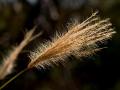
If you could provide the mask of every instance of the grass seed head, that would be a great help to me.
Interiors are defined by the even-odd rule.
[[[103,43],[106,40],[110,38],[111,38],[112,34],[116,33],[115,32],[112,28],[112,24],[110,23],[109,19],[101,20],[96,14],[98,13],[93,13],[90,17],[81,23],[75,24],[72,26],[68,28],[68,32],[65,33],[59,36],[57,34],[57,37],[54,37],[53,41],[51,42],[48,41],[47,43],[40,46],[38,46],[38,47],[35,51],[31,52],[30,57],[31,61],[28,66],[28,68],[37,67],[41,66],[44,67],[46,65],[51,65],[50,63],[51,61],[56,63],[62,60],[65,62],[65,58],[71,54],[72,54],[76,55],[80,57],[85,56],[89,56],[87,55],[94,54],[92,53],[99,50],[99,48],[97,46],[96,42],[98,42],[98,41]],[[83,48],[86,47],[85,49]]]

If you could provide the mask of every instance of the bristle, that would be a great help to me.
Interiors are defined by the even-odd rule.
[[[34,36],[33,35],[33,34],[35,30],[35,28],[33,28],[33,29],[26,33],[26,34],[23,41],[19,44],[21,45],[19,45],[12,50],[9,54],[3,61],[2,65],[0,67],[0,79],[2,79],[13,71],[13,67],[15,66],[15,62],[18,56],[26,45],[31,41],[33,40],[40,35],[40,33]]]
[[[60,36],[57,35],[57,38],[53,39],[53,41],[48,43],[49,44],[43,44],[42,47],[40,46],[33,52],[32,52],[30,56],[31,60],[31,61],[28,66],[28,68],[36,67],[40,66],[44,67],[45,64],[52,65],[47,63],[51,62],[56,62],[56,63],[60,61],[61,60],[65,61],[65,58],[70,55],[72,54],[76,55],[80,57],[85,56],[87,56],[98,50],[100,50],[99,49],[96,44],[98,41],[103,43],[103,42],[111,37],[115,32],[111,27],[112,25],[109,20],[110,19],[100,20],[100,19],[97,15],[96,17],[96,13],[94,13],[87,19],[80,24],[75,25],[68,28],[68,32],[66,32],[63,36],[63,34]],[[85,47],[88,47],[84,50],[81,50]],[[91,47],[92,46],[94,47]]]

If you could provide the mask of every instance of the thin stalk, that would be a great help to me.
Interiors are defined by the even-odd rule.
[[[21,71],[9,80],[1,86],[0,85],[0,90],[1,90],[11,82],[14,80],[26,71],[29,69],[27,68]]]

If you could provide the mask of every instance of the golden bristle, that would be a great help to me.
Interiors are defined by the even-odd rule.
[[[110,38],[115,32],[111,27],[112,25],[109,20],[110,19],[101,20],[96,14],[98,13],[93,13],[91,16],[80,24],[75,25],[68,28],[68,32],[67,32],[63,35],[59,36],[51,41],[53,42],[47,42],[47,44],[43,44],[42,46],[38,46],[38,47],[35,51],[31,53],[30,58],[31,58],[31,62],[29,63],[28,68],[36,67],[40,66],[44,67],[45,64],[49,64],[49,62],[56,62],[60,60],[64,60],[65,61],[64,59],[71,54],[73,54],[79,56],[79,57],[86,56],[93,53],[95,51],[99,49],[96,44],[97,41],[103,42],[105,40]],[[84,47],[86,47],[87,48],[83,50]],[[91,50],[88,50],[89,49]]]
[[[26,33],[23,41],[10,52],[8,56],[4,59],[2,65],[0,67],[0,79],[2,79],[6,76],[12,72],[14,65],[15,67],[15,62],[18,56],[26,45],[31,41],[38,37],[41,33],[37,34],[38,35],[33,36],[33,34],[35,30],[35,28],[33,28],[33,29]]]

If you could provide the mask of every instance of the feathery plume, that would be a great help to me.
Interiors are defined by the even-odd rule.
[[[55,37],[52,42],[47,42],[47,43],[40,46],[38,46],[38,47],[35,51],[31,52],[30,57],[31,61],[28,66],[28,69],[33,67],[37,67],[38,68],[40,66],[44,68],[45,65],[49,65],[51,61],[52,62],[56,62],[55,63],[63,61],[66,61],[64,60],[68,55],[72,54],[76,55],[80,57],[89,55],[98,50],[100,50],[99,49],[95,43],[99,41],[102,42],[110,38],[115,32],[115,30],[114,32],[111,26],[113,26],[112,25],[109,20],[110,19],[101,20],[96,14],[98,13],[93,13],[91,16],[80,24],[74,25],[68,28],[68,32],[65,33],[60,36]]]
[[[38,37],[41,33],[36,34],[38,35],[33,36],[33,34],[35,30],[35,28],[33,28],[33,29],[26,33],[24,39],[18,46],[13,49],[10,53],[4,60],[1,66],[0,67],[0,79],[2,79],[6,76],[12,72],[13,68],[15,65],[16,64],[14,64],[18,56],[24,47],[31,41]]]

